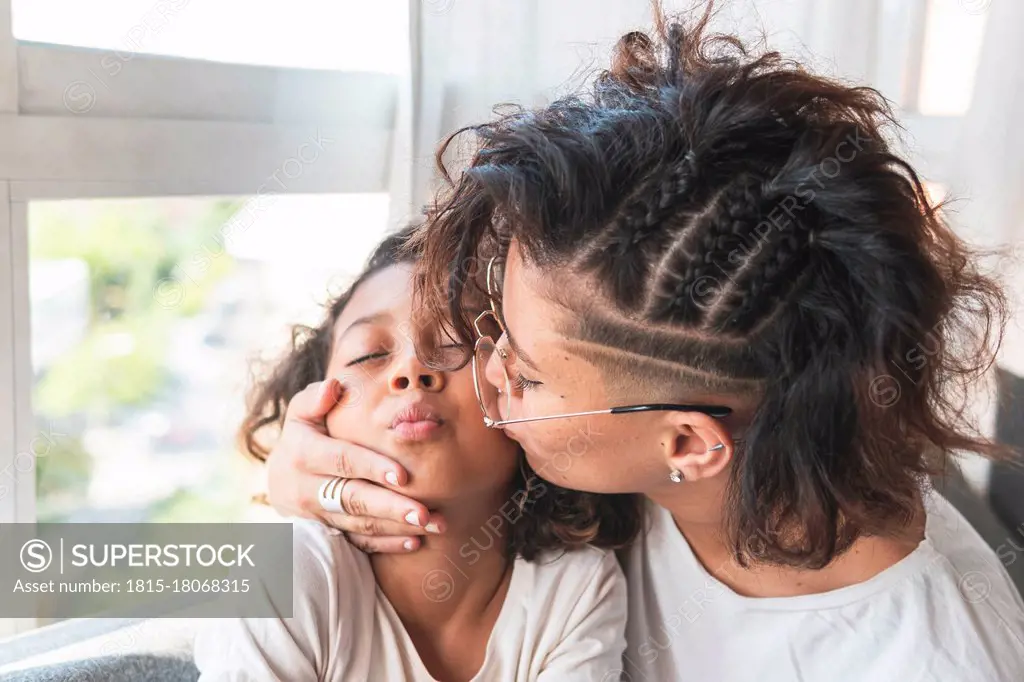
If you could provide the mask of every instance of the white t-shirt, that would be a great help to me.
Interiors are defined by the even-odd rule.
[[[1024,682],[1024,604],[993,551],[955,509],[935,492],[926,497],[927,518],[925,540],[906,558],[866,582],[822,594],[783,598],[751,598],[740,596],[710,575],[697,559],[667,511],[650,504],[651,531],[631,549],[625,559],[629,591],[629,618],[623,680],[658,682],[681,680],[704,682]]]
[[[298,682],[325,680],[333,682],[433,682],[391,604],[377,586],[368,557],[348,543],[343,535],[332,535],[316,521],[295,521],[293,617],[210,620],[196,638],[194,659],[201,672],[201,682],[230,680],[236,682],[283,680]],[[576,551],[550,553],[533,562],[516,559],[506,596],[488,642],[484,663],[473,680],[481,682],[592,682],[619,668],[625,644],[626,590],[623,574],[613,553],[589,548]]]

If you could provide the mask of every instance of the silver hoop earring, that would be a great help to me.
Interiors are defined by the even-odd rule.
[[[678,469],[674,468],[670,470],[669,479],[674,483],[682,483],[685,479],[683,472]]]

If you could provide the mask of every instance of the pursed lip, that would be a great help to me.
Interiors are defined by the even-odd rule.
[[[432,409],[424,403],[418,402],[407,405],[399,410],[394,417],[390,429],[400,437],[407,440],[424,440],[429,438],[444,424],[444,420]]]

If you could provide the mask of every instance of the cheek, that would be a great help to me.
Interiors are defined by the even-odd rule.
[[[326,425],[329,436],[336,437],[352,438],[353,433],[353,428],[365,420],[358,414],[358,410],[344,405],[339,405],[326,415]]]
[[[339,402],[327,415],[325,420],[328,434],[334,437],[352,439],[366,435],[375,423],[373,407],[380,402],[380,389],[372,379],[361,377],[357,380],[349,376],[342,378],[343,391],[339,397]]]
[[[530,455],[531,461],[547,461],[565,451],[567,443],[575,431],[565,421],[559,420],[548,422],[533,422],[521,424],[515,424],[505,427],[506,434],[520,443],[526,452]]]
[[[587,438],[587,425],[572,422],[577,420],[558,421],[547,423],[522,424],[514,436],[519,438],[531,467],[541,478],[565,487],[581,489],[591,489],[593,476],[604,469],[600,463],[600,453],[595,452],[595,444],[592,438]]]
[[[661,477],[660,461],[657,448],[650,445],[642,427],[622,422],[622,416],[598,416],[553,422],[546,428],[537,428],[538,424],[521,424],[513,436],[520,440],[531,466],[540,477],[568,488],[600,493],[631,493],[646,490],[653,470]],[[557,429],[551,426],[560,423]]]

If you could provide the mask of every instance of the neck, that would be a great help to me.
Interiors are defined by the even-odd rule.
[[[448,524],[444,535],[425,535],[420,549],[410,554],[372,554],[370,558],[377,583],[410,633],[435,631],[438,624],[469,619],[487,620],[487,614],[494,615],[503,602],[512,563],[507,554],[507,519],[498,511],[509,499],[506,490],[431,508],[442,513]]]
[[[652,501],[667,509],[698,560],[711,575],[738,594],[751,597],[789,597],[823,593],[864,582],[902,560],[917,547],[924,535],[924,508],[911,528],[894,529],[893,536],[873,536],[860,538],[845,552],[822,569],[811,569],[783,566],[750,560],[744,567],[734,558],[732,545],[723,531],[725,495],[724,486],[713,481],[686,483],[686,491],[667,487],[647,495]],[[751,553],[756,554],[759,539],[753,539],[750,544]]]

